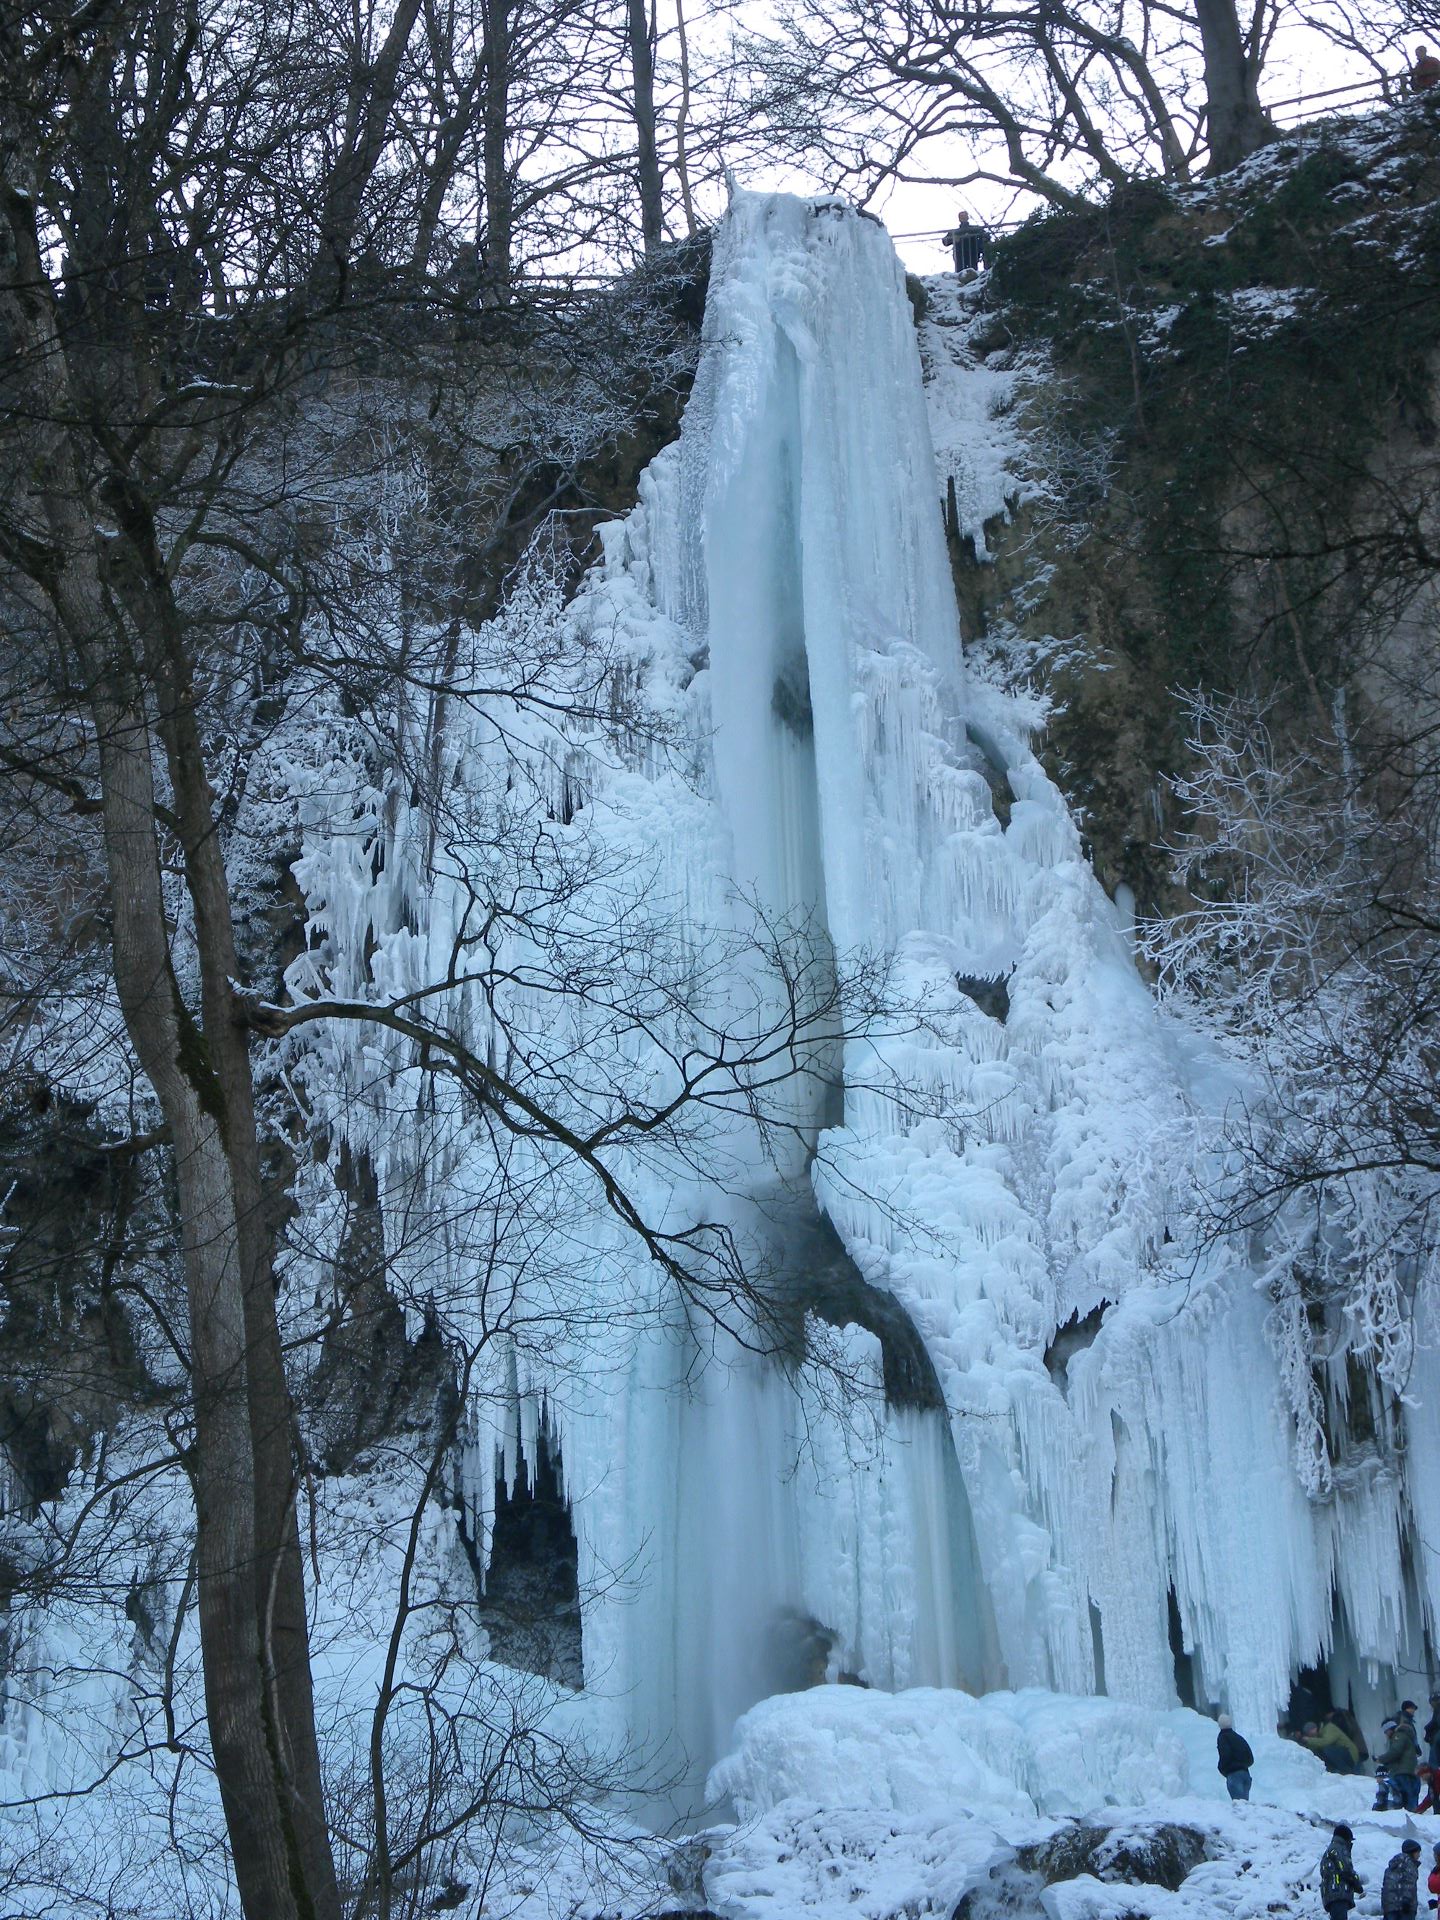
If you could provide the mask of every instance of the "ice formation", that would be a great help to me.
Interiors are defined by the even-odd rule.
[[[497,1474],[511,1481],[544,1442],[561,1457],[579,1550],[586,1676],[644,1746],[685,1755],[692,1796],[744,1708],[795,1679],[795,1636],[826,1628],[816,1659],[881,1687],[1044,1687],[1175,1707],[1179,1636],[1198,1703],[1224,1702],[1255,1728],[1272,1724],[1298,1670],[1328,1657],[1340,1682],[1420,1672],[1436,1567],[1401,1547],[1406,1504],[1427,1515],[1438,1496],[1419,1468],[1409,1493],[1378,1466],[1307,1492],[1255,1271],[1233,1254],[1179,1257],[1204,1124],[1236,1091],[1215,1063],[1162,1017],[1134,966],[1126,917],[1098,886],[1062,798],[1030,750],[1028,708],[964,671],[914,328],[898,262],[880,226],[834,202],[738,195],[716,241],[701,367],[678,442],[658,457],[564,624],[581,669],[602,654],[626,723],[549,719],[533,704],[481,696],[412,718],[445,773],[446,818],[427,817],[399,781],[371,786],[331,743],[298,780],[309,833],[298,871],[311,907],[312,947],[291,972],[294,992],[397,999],[438,979],[474,934],[477,899],[498,898],[497,821],[534,827],[528,931],[484,936],[504,987],[452,986],[447,1014],[477,1053],[530,1071],[527,1034],[572,1063],[536,1091],[594,1124],[627,1087],[663,1105],[695,1028],[759,1035],[784,1011],[786,950],[811,989],[833,982],[831,1010],[759,1092],[754,1070],[712,1079],[700,1134],[617,1144],[607,1163],[653,1222],[678,1236],[722,1222],[804,1301],[807,1275],[784,1248],[823,1211],[861,1282],[900,1304],[922,1340],[946,1411],[886,1403],[874,1331],[809,1332],[867,1391],[838,1411],[819,1370],[783,1365],[675,1304],[672,1285],[604,1203],[594,1175],[533,1142],[505,1141],[506,1169],[545,1193],[516,1244],[477,1249],[499,1193],[496,1138],[459,1098],[427,1091],[408,1041],[349,1029],[309,1045],[303,1067],[316,1111],[375,1162],[395,1262],[411,1261],[421,1217],[449,1246],[446,1294],[509,1287],[522,1328],[486,1344],[474,1373],[465,1497],[484,1553]],[[1005,481],[1005,453],[954,356],[934,370],[945,418],[968,420],[973,444],[956,495],[978,532]],[[475,640],[474,684],[511,624],[543,613],[543,579]],[[601,1014],[556,984],[586,971],[609,986]],[[660,973],[670,1011],[635,1014]],[[1415,1458],[1434,1461],[1417,1406]]]
[[[702,362],[679,440],[657,458],[575,602],[535,558],[493,624],[456,642],[450,691],[371,726],[313,692],[252,774],[249,802],[300,812],[310,941],[289,976],[294,995],[423,1007],[511,1086],[583,1135],[672,1101],[690,1062],[710,1059],[697,1096],[670,1126],[616,1131],[584,1165],[545,1137],[504,1129],[454,1081],[430,1077],[406,1034],[350,1021],[304,1027],[276,1055],[320,1125],[373,1167],[393,1271],[472,1330],[464,1470],[434,1552],[490,1551],[497,1485],[533,1473],[543,1444],[561,1463],[578,1549],[587,1709],[593,1705],[692,1811],[740,1716],[765,1697],[842,1673],[882,1689],[1107,1691],[1131,1766],[1170,1778],[1180,1641],[1197,1703],[1224,1702],[1255,1735],[1275,1720],[1297,1671],[1327,1657],[1338,1688],[1419,1683],[1440,1594],[1440,1487],[1434,1395],[1412,1396],[1406,1472],[1359,1455],[1307,1487],[1256,1271],[1236,1254],[1184,1259],[1194,1160],[1234,1085],[1156,1006],[1134,967],[1125,914],[1103,895],[1062,798],[1029,747],[1034,709],[965,670],[938,504],[946,483],[978,548],[1014,477],[993,388],[941,324],[926,339],[944,464],[938,485],[915,333],[900,268],[883,229],[836,202],[739,195],[716,239]],[[1013,1811],[1026,1799],[1032,1692],[958,1712],[957,1692],[919,1692],[888,1706],[828,1687],[789,1720],[750,1716],[715,1789],[758,1804],[768,1728],[795,1743],[812,1787],[860,1735]],[[56,1743],[53,1672],[125,1667],[124,1649],[97,1654],[58,1617],[14,1651],[0,1767],[17,1794],[104,1766],[127,1713],[125,1686],[89,1671],[83,1716],[100,1747]],[[702,1246],[720,1229],[790,1305],[793,1339],[777,1358],[746,1314],[685,1302],[605,1194],[609,1178],[671,1246]],[[367,1693],[372,1662],[322,1592],[317,1656],[322,1691]],[[327,1168],[311,1168],[299,1199],[319,1245],[342,1212]],[[910,1387],[896,1391],[890,1342],[910,1340]],[[778,1049],[790,994],[816,1012]]]
[[[658,456],[575,601],[537,553],[489,627],[445,637],[447,690],[382,716],[346,713],[323,687],[304,687],[251,773],[246,808],[301,826],[309,943],[289,972],[293,996],[413,1009],[596,1149],[585,1162],[543,1132],[503,1127],[470,1087],[429,1073],[412,1036],[361,1021],[315,1022],[276,1046],[273,1059],[328,1137],[372,1169],[391,1271],[470,1340],[460,1481],[426,1517],[423,1569],[435,1592],[493,1551],[498,1492],[559,1461],[578,1551],[585,1692],[535,1677],[540,1725],[626,1744],[666,1814],[729,1801],[744,1823],[717,1853],[711,1903],[729,1915],[944,1914],[1035,1821],[1165,1800],[1269,1863],[1221,1912],[1263,1915],[1314,1862],[1313,1829],[1275,1808],[1355,1814],[1363,1791],[1266,1734],[1300,1670],[1324,1661],[1375,1737],[1381,1701],[1425,1685],[1440,1590],[1440,1314],[1422,1298],[1403,1455],[1345,1448],[1317,1480],[1295,1427],[1261,1249],[1195,1249],[1192,1181],[1237,1081],[1158,1008],[1134,965],[1128,913],[1101,891],[1064,801],[1030,747],[1039,709],[964,662],[939,505],[945,496],[983,561],[986,526],[1024,486],[1023,451],[997,402],[1015,377],[972,361],[953,284],[938,288],[919,348],[900,268],[883,229],[837,202],[738,195],[716,239],[701,365],[678,441]],[[74,1604],[27,1617],[12,1639],[0,1731],[0,1798],[57,1795],[106,1773],[155,1702],[154,1651]],[[367,1731],[415,1462],[322,1502],[314,1655],[333,1759]],[[133,1877],[170,1820],[208,1861],[218,1820],[210,1778],[192,1767],[175,1796],[45,1800],[30,1844],[49,1857],[63,1822],[80,1859],[109,1851],[157,1912],[170,1896]],[[705,1253],[722,1230],[779,1312],[783,1337],[743,1301],[683,1297],[605,1191],[611,1180],[668,1248]],[[1257,1749],[1258,1827],[1227,1826],[1209,1723],[1180,1704],[1228,1705]],[[315,1247],[334,1251],[346,1212],[330,1157],[303,1170],[297,1198]],[[1112,1920],[1121,1896],[1089,1880],[1045,1894],[1052,1920]],[[1151,1910],[1182,1920],[1211,1897],[1205,1869]],[[471,1630],[461,1684],[489,1685],[484,1632]],[[186,1501],[178,1481],[155,1484],[157,1540]],[[651,1131],[624,1118],[663,1112],[697,1070],[694,1097]],[[184,1710],[200,1721],[191,1629]],[[390,1545],[350,1563],[346,1531]],[[1373,1873],[1390,1829],[1361,1833]]]

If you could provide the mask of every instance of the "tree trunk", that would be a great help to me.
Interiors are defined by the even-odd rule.
[[[169,953],[157,833],[151,721],[141,675],[104,583],[92,509],[64,423],[76,414],[28,197],[0,181],[0,248],[16,265],[10,288],[0,292],[0,322],[24,373],[32,446],[27,517],[46,534],[33,570],[76,657],[96,735],[112,926],[112,967],[128,1033],[165,1116],[174,1150],[189,1317],[195,1440],[190,1467],[196,1502],[198,1606],[209,1728],[238,1889],[247,1920],[331,1920],[339,1911],[319,1789],[298,1536],[290,1560],[285,1531],[295,1534],[288,1410],[263,1229],[247,1055],[239,1089],[226,984],[224,1013],[202,1034],[184,1004]],[[189,873],[198,925],[207,920],[218,869],[223,929],[229,931],[228,895],[212,822],[203,835],[209,864]],[[212,938],[201,945],[208,1001],[216,1001],[215,969],[234,948]],[[178,707],[169,688],[161,702],[173,738]],[[257,1314],[263,1266],[264,1316]]]
[[[1247,51],[1233,0],[1193,0],[1202,39],[1209,139],[1208,174],[1221,174],[1233,168],[1273,137],[1275,131],[1258,100],[1258,61]]]
[[[239,975],[229,887],[195,713],[195,697],[178,618],[161,573],[157,574],[152,619],[163,638],[150,663],[163,717],[161,728],[183,848],[200,966],[204,1036],[224,1112],[224,1143],[234,1194],[245,1331],[249,1421],[254,1464],[256,1621],[266,1685],[265,1710],[275,1744],[309,1897],[317,1920],[339,1920],[340,1902],[326,1816],[314,1712],[303,1567],[298,1524],[294,1416],[275,1305],[272,1238],[264,1198],[247,1028],[235,1019],[231,984]]]
[[[333,164],[319,215],[316,253],[310,287],[321,298],[334,300],[343,293],[354,249],[364,192],[378,164],[399,91],[401,64],[422,0],[401,0],[380,51],[372,62],[364,62],[357,47],[340,148]]]
[[[195,1428],[192,1475],[197,1509],[198,1607],[209,1731],[242,1908],[248,1920],[309,1920],[316,1908],[297,1894],[296,1841],[284,1814],[260,1680],[262,1654],[254,1584],[258,1565],[246,1337],[235,1201],[219,1120],[220,1102],[199,1035],[184,1018],[168,952],[154,828],[154,790],[146,716],[111,695],[88,647],[94,717],[100,744],[103,825],[109,871],[114,973],[132,1042],[164,1110],[174,1149],[188,1299]]]
[[[491,305],[508,303],[512,283],[513,185],[509,171],[509,96],[511,52],[510,0],[485,0],[483,50],[485,85],[482,124],[484,199],[484,239],[481,281],[482,301]]]
[[[662,175],[658,156],[654,97],[655,23],[645,0],[627,0],[627,29],[632,71],[632,109],[638,135],[637,169],[644,250],[648,256],[660,245],[664,238]]]
[[[693,239],[698,231],[689,178],[688,135],[691,95],[687,29],[684,12],[684,0],[675,0],[680,73],[680,96],[675,125],[675,165],[688,237]]]

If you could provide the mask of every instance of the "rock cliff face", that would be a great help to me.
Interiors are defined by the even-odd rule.
[[[1044,645],[1052,711],[1040,751],[1082,816],[1105,885],[1128,884],[1143,908],[1175,902],[1160,843],[1177,817],[1166,779],[1186,769],[1185,716],[1175,691],[1199,687],[1260,697],[1282,739],[1303,741],[1332,726],[1336,694],[1348,696],[1352,725],[1408,718],[1419,650],[1432,643],[1437,547],[1436,375],[1440,322],[1440,119],[1420,103],[1362,120],[1326,123],[1290,135],[1223,180],[1182,192],[1139,184],[1091,215],[1041,219],[1002,243],[983,309],[970,312],[970,342],[979,365],[1001,372],[1031,367],[1014,405],[1029,465],[1009,513],[987,526],[988,565],[954,524],[951,545],[968,640],[1007,632]]]
[[[1404,1386],[1429,1359],[1426,1295],[1436,1250],[1428,1227],[1437,1117],[1433,973],[1439,705],[1440,483],[1434,382],[1440,367],[1440,119],[1421,105],[1299,131],[1222,181],[1187,191],[1137,185],[1092,214],[1038,220],[1005,241],[989,282],[932,282],[922,331],[957,596],[972,670],[1032,696],[1036,751],[1070,803],[1101,885],[1141,922],[1140,964],[1255,1075],[1244,1121],[1226,1123],[1230,1184],[1211,1218],[1252,1227],[1256,1246],[1290,1249],[1266,1282],[1315,1511],[1349,1497],[1383,1505],[1405,1442]],[[1329,1671],[1302,1677],[1295,1712],[1343,1693],[1347,1631],[1336,1613]],[[1407,1562],[1427,1562],[1425,1498],[1395,1512]],[[1178,1685],[1189,1633],[1171,1613]],[[1293,1209],[1297,1194],[1314,1202],[1308,1226]]]
[[[0,1483],[5,1507],[55,1500],[97,1435],[133,1408],[164,1403],[166,1395],[136,1344],[126,1309],[126,1294],[146,1260],[164,1260],[168,1237],[164,1195],[146,1180],[132,1153],[107,1151],[91,1132],[89,1111],[52,1098],[44,1084],[12,1085],[6,1111],[0,1114],[0,1164],[4,1180],[4,1316],[0,1323]]]

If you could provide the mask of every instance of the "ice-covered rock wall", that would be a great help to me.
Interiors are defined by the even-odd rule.
[[[754,930],[807,949],[838,983],[835,1012],[757,1123],[744,1098],[708,1110],[703,1152],[625,1151],[613,1167],[667,1231],[718,1220],[761,1249],[777,1218],[823,1208],[863,1285],[895,1299],[923,1340],[947,1413],[885,1402],[879,1341],[856,1325],[813,1336],[860,1390],[838,1409],[821,1370],[782,1366],[687,1310],[580,1170],[536,1143],[497,1138],[455,1093],[434,1093],[396,1036],[307,1038],[311,1104],[375,1164],[395,1265],[524,1307],[476,1363],[465,1492],[484,1551],[496,1479],[535,1461],[542,1425],[561,1458],[578,1542],[586,1678],[645,1746],[682,1757],[693,1783],[728,1744],[735,1715],[795,1676],[795,1634],[833,1633],[828,1665],[880,1686],[1044,1686],[1167,1708],[1176,1702],[1175,1621],[1200,1693],[1264,1725],[1341,1626],[1349,1660],[1414,1662],[1431,1601],[1401,1554],[1399,1487],[1337,1486],[1322,1503],[1304,1491],[1255,1274],[1228,1254],[1195,1252],[1188,1192],[1206,1121],[1236,1090],[1157,1010],[1133,963],[1125,919],[1097,886],[1062,798],[1029,750],[1023,709],[963,671],[916,344],[901,271],[882,228],[836,203],[739,195],[716,241],[702,364],[679,441],[658,458],[565,622],[582,658],[602,644],[630,708],[624,729],[481,698],[417,717],[446,772],[448,818],[439,832],[397,782],[361,807],[320,752],[304,796],[312,948],[291,975],[297,993],[405,994],[435,979],[489,885],[500,820],[533,819],[535,909],[526,933],[498,932],[490,994],[453,989],[450,1014],[480,1053],[527,1062],[527,1032],[575,1062],[561,1095],[593,1118],[615,1085],[669,1086],[678,1052],[553,985],[566,966],[618,984],[643,951],[688,981],[685,1017],[759,1030],[784,1002],[785,979]],[[486,1237],[518,1175],[547,1203]],[[777,1275],[805,1305],[805,1273]]]

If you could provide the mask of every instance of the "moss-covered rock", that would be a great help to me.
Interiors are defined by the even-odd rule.
[[[1190,1872],[1206,1857],[1205,1837],[1199,1830],[1176,1823],[1158,1823],[1149,1827],[1114,1827],[1077,1821],[1061,1828],[1043,1842],[1017,1850],[1016,1865],[1021,1871],[1035,1874],[1045,1886],[1087,1875],[1109,1883],[1156,1886],[1176,1892]]]
[[[1422,457],[1437,436],[1435,386],[1440,344],[1440,115],[1419,104],[1304,131],[1203,188],[1138,183],[1091,211],[1042,216],[1001,242],[991,284],[995,327],[1020,346],[1042,350],[1054,377],[1036,385],[1037,403],[1062,412],[1063,433],[1075,444],[1107,437],[1109,491],[1085,511],[1089,530],[1048,543],[1043,516],[1022,516],[991,539],[995,568],[957,568],[967,634],[982,634],[998,616],[1030,639],[1078,636],[1049,685],[1056,712],[1041,751],[1082,816],[1104,882],[1130,884],[1143,906],[1165,908],[1166,779],[1185,766],[1176,688],[1261,692],[1281,729],[1307,730],[1347,677],[1359,631],[1395,599],[1396,518],[1427,486]],[[1034,583],[1037,555],[1047,567],[1044,589],[1017,600],[1018,581]]]

